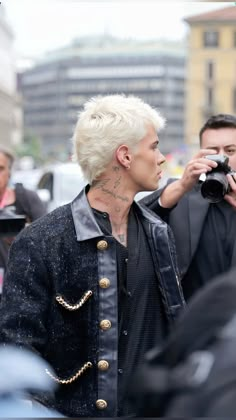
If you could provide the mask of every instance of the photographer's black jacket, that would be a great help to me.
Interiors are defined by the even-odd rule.
[[[35,222],[19,234],[11,248],[8,274],[4,284],[2,304],[0,311],[0,342],[12,342],[29,348],[40,353],[51,365],[60,384],[55,400],[47,400],[46,395],[38,396],[39,400],[47,405],[55,408],[67,416],[83,417],[112,417],[117,415],[117,377],[118,325],[116,247],[114,236],[105,236],[99,227],[83,190],[72,203],[61,207]],[[172,325],[180,309],[184,306],[184,302],[178,279],[178,273],[175,263],[175,251],[168,225],[147,208],[134,203],[144,226],[152,253],[157,282],[161,294],[168,325]]]
[[[214,206],[214,204],[209,204],[209,202],[202,197],[200,189],[202,187],[200,181],[194,188],[182,197],[174,208],[170,209],[162,209],[161,216],[170,226],[174,234],[175,239],[178,263],[181,279],[183,281],[197,250],[201,236],[203,227],[209,211],[209,206]],[[160,214],[160,208],[158,200],[164,188],[162,188],[146,197],[140,201],[143,204],[147,205],[151,210]],[[232,250],[231,266],[236,266],[236,241],[233,239]],[[204,244],[204,246],[208,246],[211,250],[216,244],[216,240],[213,238],[208,238],[208,243]],[[167,185],[177,180],[172,178],[168,180]],[[235,227],[236,225],[236,216],[235,212],[232,212],[235,219]],[[219,241],[221,240],[219,232],[216,232]]]

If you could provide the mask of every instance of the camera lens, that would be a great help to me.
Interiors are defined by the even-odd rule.
[[[202,196],[210,202],[212,203],[216,203],[221,201],[226,193],[227,193],[229,185],[227,178],[224,173],[220,173],[216,173],[208,174],[205,181],[203,183],[201,187],[201,192]]]
[[[8,209],[2,208],[4,209],[0,209],[0,238],[3,237],[9,237],[14,236],[19,233],[20,230],[24,228],[26,220],[25,216],[23,215],[18,215],[14,213]]]

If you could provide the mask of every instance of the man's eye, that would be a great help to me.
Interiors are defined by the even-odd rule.
[[[225,152],[228,154],[234,154],[236,151],[236,149],[229,149]]]

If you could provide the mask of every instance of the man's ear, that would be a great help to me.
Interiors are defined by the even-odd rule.
[[[132,155],[131,155],[129,147],[126,145],[120,145],[116,151],[116,157],[121,166],[127,169],[130,169],[130,167],[132,159]]]

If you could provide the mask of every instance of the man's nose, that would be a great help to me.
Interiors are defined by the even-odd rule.
[[[163,164],[166,160],[165,156],[160,152],[159,158],[158,159],[158,163],[159,165]]]

